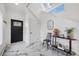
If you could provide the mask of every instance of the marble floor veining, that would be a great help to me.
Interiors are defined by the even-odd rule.
[[[4,56],[65,56],[65,54],[61,52],[55,51],[57,50],[47,49],[45,45],[44,47],[42,44],[42,42],[36,41],[36,42],[31,44],[31,45],[28,46],[25,42],[20,42],[14,43],[10,45],[8,45],[3,55]]]

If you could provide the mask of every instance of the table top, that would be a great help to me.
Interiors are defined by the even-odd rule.
[[[62,38],[62,39],[73,40],[77,40],[73,38],[74,39],[66,37],[56,36],[53,35],[53,37]]]

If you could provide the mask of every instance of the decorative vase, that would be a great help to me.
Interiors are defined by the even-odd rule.
[[[71,33],[67,33],[67,37],[73,39],[74,37],[74,33],[72,31]]]
[[[60,30],[56,28],[55,28],[53,32],[54,32],[54,36],[59,36],[60,32]]]

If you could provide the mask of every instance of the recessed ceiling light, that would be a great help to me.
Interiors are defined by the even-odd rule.
[[[15,5],[19,5],[19,3],[15,3]]]

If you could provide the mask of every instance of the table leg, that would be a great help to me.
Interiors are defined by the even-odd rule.
[[[56,36],[55,38],[55,47],[56,45]]]
[[[69,52],[71,56],[72,48],[72,42],[70,38],[69,43]]]

